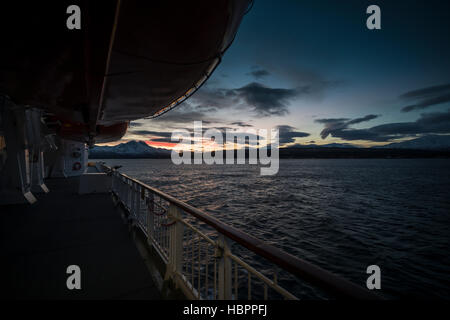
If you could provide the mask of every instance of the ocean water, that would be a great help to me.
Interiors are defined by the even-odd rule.
[[[388,298],[450,298],[450,161],[446,159],[303,159],[281,160],[279,173],[274,176],[261,176],[258,165],[175,165],[169,160],[142,159],[103,160],[109,165],[122,165],[121,171],[205,211],[236,227],[270,243],[290,253],[344,277],[365,287],[367,266],[375,264],[381,268],[381,294]],[[308,287],[291,281],[286,285],[303,297],[315,298],[321,295]],[[259,268],[265,268],[264,261],[250,261]]]

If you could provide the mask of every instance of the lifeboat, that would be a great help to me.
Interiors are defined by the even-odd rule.
[[[214,0],[176,1],[160,0],[52,1],[17,1],[4,1],[0,6],[0,27],[2,46],[0,50],[0,92],[16,104],[43,109],[56,133],[64,138],[91,144],[118,140],[125,134],[129,121],[149,117],[156,117],[178,105],[195,92],[210,76],[221,60],[222,56],[233,41],[242,19],[250,4],[251,0]],[[74,5],[80,7],[80,29],[69,29],[66,23],[69,16],[67,8]]]

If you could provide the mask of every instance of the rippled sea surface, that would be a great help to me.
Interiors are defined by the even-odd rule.
[[[173,165],[170,160],[138,159],[103,160],[110,165],[123,165],[120,171],[138,179],[208,212],[224,221],[272,244],[290,253],[344,277],[365,287],[367,266],[375,264],[381,267],[381,293],[388,298],[450,298],[450,159],[303,159],[281,160],[279,173],[274,176],[261,176],[259,166],[245,165]]]

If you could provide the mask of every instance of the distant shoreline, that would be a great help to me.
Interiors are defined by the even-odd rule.
[[[426,158],[450,158],[450,150],[425,150],[403,149],[364,148],[283,148],[279,150],[279,155],[280,159],[366,159],[393,159]],[[89,159],[171,159],[170,153],[163,155],[133,154],[120,154],[104,152],[97,152],[94,154],[89,155]],[[248,155],[248,150],[245,154]]]

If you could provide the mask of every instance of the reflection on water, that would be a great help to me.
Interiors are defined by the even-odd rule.
[[[275,176],[259,176],[259,167],[246,165],[189,165],[175,166],[168,160],[138,159],[105,160],[109,165],[123,164],[121,171],[146,183],[207,211],[232,225],[269,242],[286,251],[365,286],[367,265],[377,264],[382,268],[382,293],[389,297],[450,297],[450,279],[448,275],[450,268],[449,247],[450,241],[450,161],[446,159],[344,159],[340,160],[322,159],[281,160],[279,173]]]

